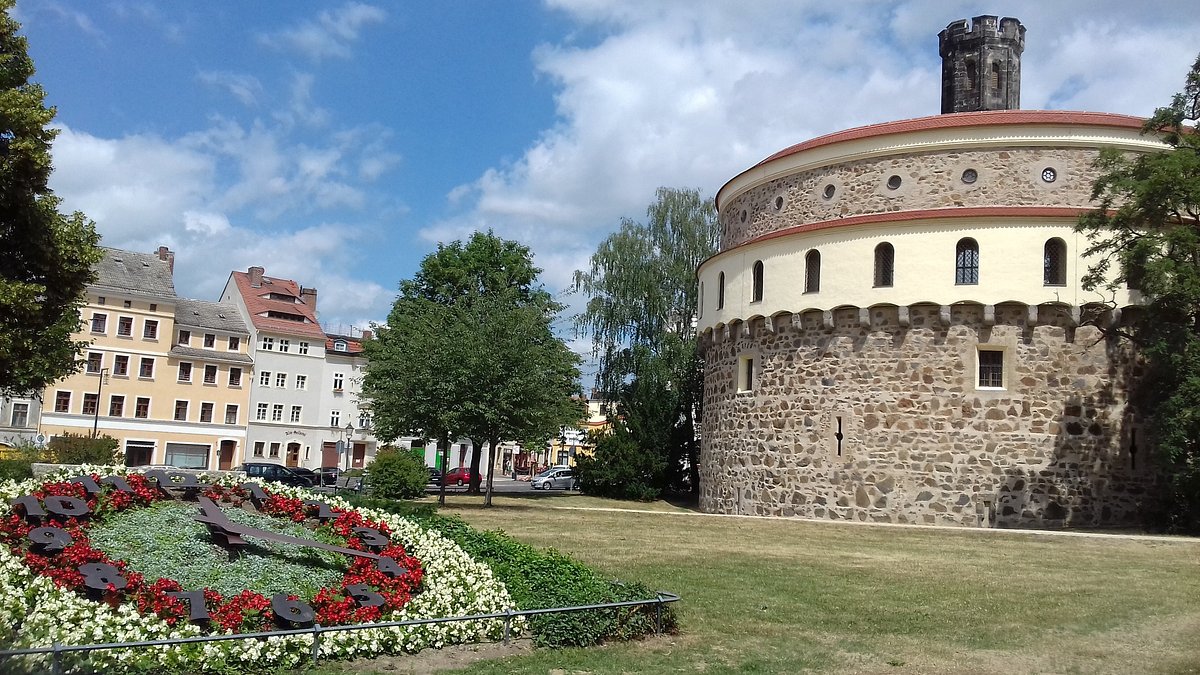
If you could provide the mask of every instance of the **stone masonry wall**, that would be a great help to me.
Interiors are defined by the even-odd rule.
[[[861,327],[857,308],[834,311],[832,328],[824,326],[820,312],[778,318],[771,333],[758,320],[744,336],[739,327],[722,340],[707,342],[700,478],[700,507],[707,512],[971,526],[1119,526],[1139,523],[1140,512],[1154,494],[1155,475],[1145,451],[1139,451],[1138,422],[1124,394],[1136,367],[1129,351],[1105,340],[1094,326],[1074,327],[1062,307],[1041,306],[1031,321],[1026,305],[997,305],[992,326],[979,305],[952,306],[947,323],[934,305],[913,305],[907,327],[900,326],[897,308],[871,308],[869,328]],[[978,345],[1005,350],[1005,390],[978,390],[975,362]],[[756,358],[753,392],[738,393],[739,357]]]
[[[1070,148],[1014,147],[974,151],[910,153],[832,165],[781,177],[738,196],[723,207],[721,215],[722,230],[721,247],[724,251],[761,235],[811,223],[859,215],[940,208],[1008,206],[1059,206],[1090,208],[1091,187],[1098,174],[1092,165],[1098,154],[1095,150]],[[1048,167],[1054,169],[1057,178],[1049,183],[1042,179],[1042,171]],[[963,182],[963,173],[969,169],[976,171],[974,183]],[[891,176],[900,176],[899,187],[888,187]],[[832,198],[824,198],[827,185],[835,186]]]

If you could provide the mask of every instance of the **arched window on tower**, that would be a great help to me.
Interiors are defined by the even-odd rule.
[[[889,243],[885,242],[876,246],[874,256],[874,287],[892,287],[894,280],[894,247]]]
[[[819,252],[815,249],[808,252],[805,257],[805,293],[815,293],[820,291],[820,275],[821,257]]]
[[[1044,286],[1061,286],[1066,284],[1066,244],[1061,238],[1053,238],[1046,241],[1044,248],[1043,262],[1044,272]]]
[[[979,272],[980,254],[977,242],[971,238],[962,238],[956,245],[956,262],[955,283],[959,285],[974,285],[979,283]]]
[[[762,261],[755,261],[753,268],[753,279],[752,302],[759,302],[763,300],[764,280],[764,266]]]
[[[1001,65],[998,61],[993,61],[991,64],[991,86],[995,96],[999,96],[1002,90],[1001,83],[1002,80]]]
[[[725,298],[725,276],[724,272],[720,272],[718,276],[717,302],[716,307],[717,311],[723,309]]]

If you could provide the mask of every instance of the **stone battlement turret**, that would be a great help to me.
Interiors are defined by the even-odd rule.
[[[973,18],[970,24],[965,20],[952,21],[939,35],[939,52],[943,60],[943,79],[942,113],[970,112],[988,110],[1018,109],[1020,102],[1020,59],[1025,43],[1025,29],[1018,19],[984,15]]]

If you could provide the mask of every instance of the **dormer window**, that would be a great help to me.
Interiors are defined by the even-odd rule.
[[[278,301],[286,302],[295,304],[296,300],[296,297],[285,294],[272,292],[267,295],[267,299]]]
[[[338,340],[334,342],[334,351],[343,352],[347,351],[347,345],[346,341],[342,340]]]
[[[305,318],[304,316],[292,313],[269,310],[266,317],[297,322],[305,322]]]

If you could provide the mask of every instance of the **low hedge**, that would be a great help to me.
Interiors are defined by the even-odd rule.
[[[459,517],[436,515],[433,505],[355,497],[349,499],[355,506],[365,506],[415,518],[423,526],[437,531],[453,541],[474,558],[485,562],[504,585],[521,610],[540,609],[650,599],[657,594],[642,584],[608,580],[592,569],[553,549],[539,549],[518,541],[501,531],[480,531],[472,528]],[[587,646],[611,640],[629,640],[655,632],[656,608],[652,605],[625,608],[527,616],[535,644],[546,647]],[[665,632],[676,632],[677,615],[669,604],[662,609],[662,627]]]

